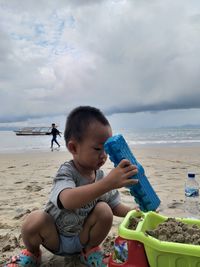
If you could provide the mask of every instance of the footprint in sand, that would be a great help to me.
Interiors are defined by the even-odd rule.
[[[177,208],[181,208],[179,207],[183,206],[184,203],[182,199],[179,203],[179,201],[173,201],[173,202],[168,204],[167,207],[170,208],[174,209]]]
[[[37,192],[42,190],[43,188],[37,185],[27,185],[24,189],[30,192]]]
[[[20,184],[24,182],[25,181],[18,181],[14,182],[14,184]]]
[[[2,248],[1,251],[2,252],[8,251],[19,246],[19,244],[16,236],[12,234],[6,234],[4,235],[0,235],[0,247]]]
[[[46,175],[46,176],[43,177],[45,178],[51,178],[51,176],[50,175]]]
[[[0,223],[0,229],[12,229],[12,226],[9,225],[5,223]]]
[[[32,212],[28,209],[26,210],[20,211],[18,212],[17,210],[18,214],[12,219],[14,219],[18,220],[19,219],[25,215],[30,213]]]
[[[29,164],[26,164],[22,165],[22,167],[26,167],[30,165]]]

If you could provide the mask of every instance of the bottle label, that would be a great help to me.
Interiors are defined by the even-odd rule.
[[[198,197],[199,195],[199,189],[195,188],[185,188],[185,196],[188,197]]]

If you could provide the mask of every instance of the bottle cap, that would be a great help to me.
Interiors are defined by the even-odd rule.
[[[195,173],[191,172],[189,172],[188,175],[189,178],[195,178]]]

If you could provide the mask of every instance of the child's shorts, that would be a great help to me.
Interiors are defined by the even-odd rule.
[[[59,236],[60,240],[60,243],[59,250],[55,252],[56,251],[51,251],[53,254],[61,256],[66,256],[72,254],[80,253],[84,247],[81,243],[78,235],[74,236],[67,237],[65,236],[61,235]]]

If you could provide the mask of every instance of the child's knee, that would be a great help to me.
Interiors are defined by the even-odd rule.
[[[50,216],[46,213],[43,211],[41,211],[37,210],[39,211],[34,211],[29,214],[24,222],[23,227],[22,225],[22,230],[25,231],[29,231],[31,232],[37,230],[42,227],[43,227],[43,225],[47,224],[49,220],[51,220]]]
[[[105,221],[105,220],[107,221],[108,220],[112,221],[113,219],[113,213],[109,205],[105,202],[100,202],[96,205],[95,209],[95,213],[96,213],[98,218],[101,220]]]

